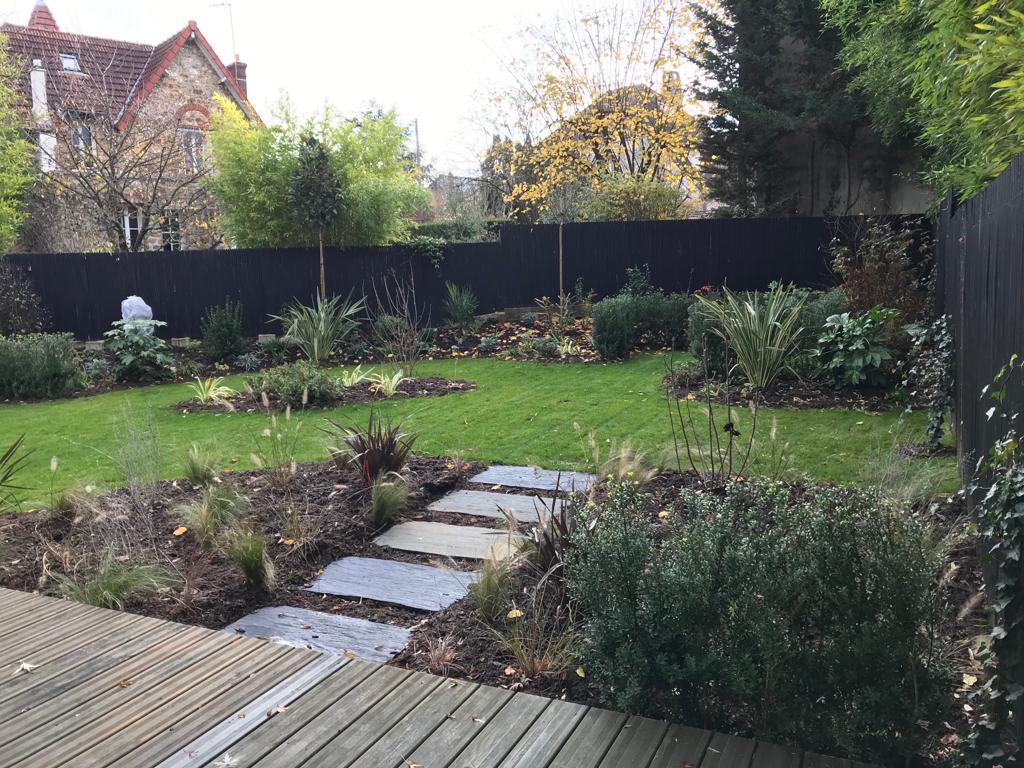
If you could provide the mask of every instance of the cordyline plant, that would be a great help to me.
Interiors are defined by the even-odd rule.
[[[26,489],[14,483],[15,476],[22,468],[30,452],[20,452],[25,436],[21,434],[0,456],[0,514],[19,509],[18,492]]]
[[[342,426],[330,419],[324,419],[328,426],[319,429],[331,438],[327,446],[328,451],[338,467],[343,468],[353,465],[357,466],[368,489],[384,477],[398,474],[405,467],[417,437],[416,433],[405,433],[402,423],[394,424],[384,421],[378,412],[370,412],[366,430]]]
[[[713,326],[713,332],[722,338],[736,356],[736,364],[753,389],[763,391],[769,388],[784,370],[791,369],[789,361],[796,350],[802,330],[799,324],[800,313],[806,297],[797,298],[793,287],[776,284],[767,292],[753,292],[740,295],[725,289],[721,300],[717,301],[698,296],[698,300],[717,321]]]
[[[287,337],[295,343],[306,358],[317,366],[330,355],[336,344],[354,331],[359,326],[355,318],[363,311],[365,304],[362,298],[353,300],[351,294],[345,300],[336,295],[327,301],[318,295],[314,306],[307,306],[299,302],[286,308],[282,315],[272,315],[270,319],[280,321]]]

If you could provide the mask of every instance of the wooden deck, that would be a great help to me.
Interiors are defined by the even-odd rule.
[[[260,640],[23,593],[0,589],[0,765],[39,768],[117,766],[179,768],[194,766],[288,768],[320,766],[374,768],[600,767],[655,768],[856,768],[856,764],[773,745],[574,704],[265,642]]]

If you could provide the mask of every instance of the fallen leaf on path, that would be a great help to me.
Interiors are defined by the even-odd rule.
[[[13,674],[12,677],[17,675],[22,672],[30,673],[33,670],[39,666],[25,661],[22,661],[18,667]]]

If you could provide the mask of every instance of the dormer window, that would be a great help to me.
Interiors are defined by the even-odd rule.
[[[82,71],[77,56],[73,54],[60,53],[59,57],[64,71],[80,73]]]

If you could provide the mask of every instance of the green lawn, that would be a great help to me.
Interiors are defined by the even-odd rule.
[[[586,364],[564,365],[490,360],[424,361],[416,373],[471,380],[479,386],[474,392],[385,403],[384,411],[408,418],[407,427],[418,432],[417,450],[440,455],[459,451],[464,457],[496,462],[585,469],[585,455],[573,423],[585,430],[593,429],[600,441],[629,439],[635,446],[655,454],[671,445],[665,401],[659,387],[665,361],[658,355],[644,355],[622,364]],[[50,486],[50,459],[58,456],[60,467],[54,483],[57,488],[89,483],[108,488],[121,484],[110,454],[116,450],[116,428],[127,402],[136,414],[150,414],[160,436],[166,477],[181,476],[180,466],[190,443],[197,442],[213,448],[228,467],[249,468],[254,436],[267,425],[264,414],[180,414],[167,407],[188,397],[186,385],[176,384],[141,388],[66,401],[0,406],[0,448],[23,433],[34,452],[19,480],[35,490],[31,498],[42,499]],[[761,414],[759,447],[765,450],[772,415],[777,416],[778,440],[788,443],[795,471],[821,481],[858,482],[895,440],[922,440],[924,414],[767,410]],[[326,459],[322,434],[315,429],[324,415],[348,424],[364,422],[368,405],[298,414],[303,423],[298,460]],[[945,490],[957,487],[953,459],[927,460],[941,470]],[[240,388],[240,377],[227,382]]]

